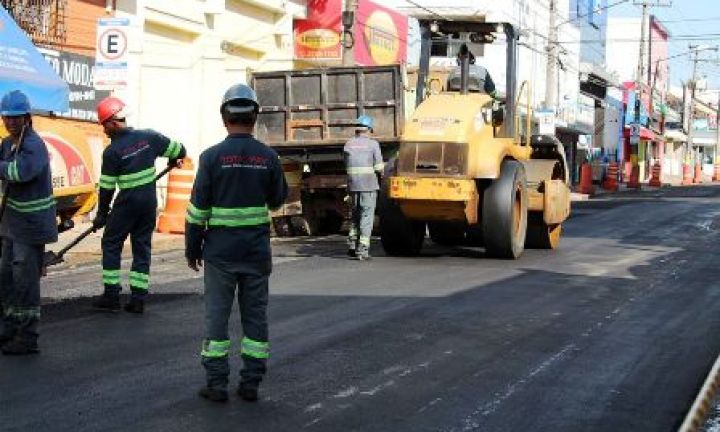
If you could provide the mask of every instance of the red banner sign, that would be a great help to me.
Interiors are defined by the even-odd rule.
[[[392,9],[379,5],[368,0],[360,0],[356,15],[354,34],[355,44],[355,62],[359,65],[369,66],[374,65],[386,65],[405,62],[407,49],[408,23],[407,17]]]
[[[341,55],[341,45],[342,25],[341,21],[342,11],[342,0],[308,0],[308,18],[294,20],[294,51],[296,59],[339,59]]]

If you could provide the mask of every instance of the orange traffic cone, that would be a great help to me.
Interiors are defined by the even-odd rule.
[[[701,164],[697,163],[696,163],[694,167],[694,176],[692,181],[697,184],[702,182],[702,168]]]
[[[683,164],[683,176],[682,185],[691,185],[693,182],[693,178],[689,164]]]
[[[603,186],[604,189],[610,191],[617,191],[619,187],[617,179],[618,179],[618,164],[615,162],[610,162],[607,169],[606,176]]]
[[[630,175],[627,185],[628,188],[639,189],[637,190],[641,189],[639,166],[632,166]]]
[[[650,182],[649,180],[649,185],[653,187],[660,187],[662,186],[661,179],[662,172],[661,171],[661,166],[659,162],[656,162],[653,166],[652,168]]]
[[[594,186],[592,182],[592,167],[588,162],[584,162],[581,167],[581,174],[580,191],[582,194],[586,194],[590,195],[594,194]]]
[[[185,158],[181,168],[170,171],[168,180],[166,205],[158,220],[157,231],[163,233],[168,233],[183,234],[185,231],[185,220],[188,202],[189,202],[194,179],[194,171],[192,162],[190,158]]]

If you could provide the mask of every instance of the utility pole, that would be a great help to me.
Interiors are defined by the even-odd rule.
[[[693,64],[693,69],[691,83],[690,107],[688,115],[688,134],[687,143],[689,152],[693,152],[694,118],[694,104],[696,95],[697,83],[697,66],[699,62],[706,61],[699,58],[699,52],[709,50],[718,51],[718,46],[713,47],[696,45],[690,45],[689,48],[691,52],[691,60]]]
[[[558,54],[558,34],[556,22],[557,10],[557,0],[549,0],[549,31],[548,36],[546,77],[545,106],[556,112],[557,98],[557,80],[556,76],[557,72]]]
[[[354,49],[355,45],[354,34],[354,26],[356,19],[355,19],[358,6],[358,0],[345,0],[344,5],[344,10],[342,16],[343,31],[342,46],[342,66],[354,66]]]
[[[694,105],[697,83],[697,65],[699,61],[698,56],[699,50],[697,45],[690,45],[691,55],[691,60],[693,64],[690,92],[690,100],[688,118],[688,128],[687,139],[688,151],[692,153],[693,143]]]
[[[641,112],[641,106],[643,94],[643,80],[645,68],[646,46],[646,41],[649,24],[649,7],[654,6],[671,6],[671,0],[634,0],[634,4],[642,7],[641,28],[638,63],[636,75],[635,86],[634,123],[631,129],[630,140],[630,155],[631,171],[628,186],[634,188],[640,188],[640,177],[639,156],[640,134],[641,126],[640,122]],[[652,93],[649,98],[652,98]]]
[[[636,73],[635,88],[634,115],[634,124],[631,129],[630,140],[630,157],[631,169],[629,181],[627,183],[629,187],[640,188],[639,153],[641,121],[642,85],[642,81],[644,74],[645,51],[646,29],[646,23],[648,20],[648,11],[649,3],[647,0],[643,0],[641,4],[642,8],[641,29],[638,64]]]

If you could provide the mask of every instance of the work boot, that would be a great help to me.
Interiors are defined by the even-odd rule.
[[[123,307],[126,312],[137,314],[143,314],[144,310],[144,301],[140,299],[136,298],[131,298],[129,302]]]
[[[95,298],[92,303],[92,307],[98,311],[111,312],[115,313],[120,311],[121,306],[120,303],[119,296],[115,295],[111,295],[103,294]]]
[[[241,381],[237,390],[237,394],[245,401],[254,402],[258,400],[259,382],[253,381]]]
[[[37,342],[33,342],[23,341],[17,338],[16,338],[4,344],[0,349],[3,355],[18,355],[16,356],[35,354],[39,353]]]
[[[367,261],[371,260],[371,257],[368,252],[363,252],[365,253],[358,253],[357,255],[357,259],[361,261]]]
[[[199,396],[214,402],[224,402],[228,400],[228,393],[225,388],[205,386],[198,391]]]

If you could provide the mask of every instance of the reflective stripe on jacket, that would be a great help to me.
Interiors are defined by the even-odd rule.
[[[120,189],[114,205],[128,205],[141,211],[156,207],[156,193],[154,185],[156,173],[155,162],[158,157],[165,157],[172,160],[184,157],[186,152],[182,144],[152,130],[137,130],[128,128],[113,136],[110,145],[104,150],[101,173],[99,181],[100,192],[98,208],[98,213],[104,213],[109,209],[109,205],[116,188]]]
[[[344,154],[346,170],[348,178],[348,191],[353,192],[365,192],[378,190],[379,186],[376,174],[383,171],[384,165],[382,158],[381,150],[378,142],[368,137],[360,135],[349,140],[344,147]]]
[[[57,238],[56,201],[53,195],[49,158],[45,141],[29,126],[25,132],[23,140],[17,153],[11,156],[13,142],[11,137],[4,139],[0,148],[0,178],[9,183],[9,190],[6,209],[0,227],[0,235],[21,243],[32,244],[45,244],[55,242]]]
[[[277,208],[283,203],[287,195],[287,185],[277,153],[248,134],[234,134],[228,136],[224,141],[204,151],[201,155],[186,216],[186,257],[193,259],[203,258],[216,264],[231,263],[245,263],[253,272],[270,273],[271,260],[269,236],[270,208]]]

